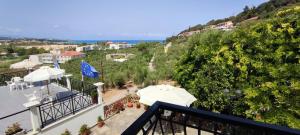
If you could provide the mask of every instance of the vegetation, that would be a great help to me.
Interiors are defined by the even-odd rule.
[[[0,48],[0,52],[5,52],[8,54],[5,56],[0,56],[0,72],[9,69],[10,65],[17,62],[24,60],[22,59],[27,59],[29,55],[44,53],[48,52],[47,51],[41,48],[42,49],[35,48],[35,47],[28,49],[23,48],[14,46],[15,45],[8,45],[3,47],[2,45]],[[18,56],[14,56],[13,53],[17,53]]]
[[[220,23],[228,21],[232,21],[236,24],[251,18],[254,17],[264,18],[268,18],[273,15],[274,12],[278,12],[276,11],[281,8],[286,6],[295,4],[300,2],[300,0],[271,0],[269,1],[264,3],[256,7],[253,7],[245,6],[242,12],[235,16],[228,17],[228,18],[213,20],[210,21],[204,25],[202,25],[200,24],[189,28],[181,32],[182,33],[189,31],[201,30],[205,28],[206,26],[219,24]],[[175,37],[172,37],[168,39],[175,39]]]
[[[11,126],[8,126],[5,132],[6,135],[13,135],[17,133],[22,131],[24,129],[21,128],[19,123],[15,123]]]
[[[103,127],[104,123],[105,125],[104,121],[101,116],[98,116],[97,121],[98,128],[99,126],[100,128]]]
[[[300,36],[300,7],[293,7],[293,8],[282,10],[276,13],[271,19],[259,21],[255,24],[238,27],[236,30],[230,32],[218,31],[210,31],[200,34],[192,36],[187,42],[189,49],[177,64],[174,78],[185,88],[191,92],[198,100],[194,103],[196,107],[222,113],[232,114],[253,119],[259,121],[286,126],[294,128],[300,128],[300,92],[300,70],[299,66],[300,60],[299,50]]]
[[[101,116],[98,116],[97,121],[98,122],[102,122],[103,120]]]
[[[71,135],[70,131],[67,129],[60,135]]]
[[[10,65],[17,62],[21,61],[26,57],[16,57],[18,58],[12,57],[7,57],[5,58],[1,58],[0,61],[0,72],[4,71],[8,71],[6,70],[9,69]]]
[[[82,135],[87,135],[91,134],[91,132],[89,128],[89,127],[85,124],[81,126],[80,129],[79,134]]]
[[[5,51],[10,54],[13,53],[18,53],[19,56],[30,55],[44,53],[48,52],[42,48],[38,48],[34,47],[27,49],[26,49],[22,47],[18,47],[14,45],[11,44],[6,46],[1,50],[4,51]]]
[[[87,52],[86,58],[73,60],[61,65],[61,68],[66,69],[66,73],[72,73],[75,78],[81,78],[80,65],[81,60],[84,60],[96,68],[96,70],[100,72],[100,74],[104,76],[104,82],[106,87],[116,87],[121,88],[127,81],[132,81],[136,84],[140,85],[144,82],[148,75],[148,65],[154,53],[156,47],[162,46],[160,45],[162,44],[153,42],[154,43],[142,43],[137,45],[133,48],[129,48],[120,50],[100,50]],[[136,56],[124,62],[115,62],[110,60],[106,60],[105,55],[114,53],[131,53]],[[100,81],[96,79],[84,78],[86,82],[95,82]],[[102,60],[103,66],[103,72],[100,64]]]

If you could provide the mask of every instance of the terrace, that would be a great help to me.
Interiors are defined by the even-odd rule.
[[[91,129],[92,133],[92,135],[115,135],[120,134],[127,129],[130,124],[131,124],[139,117],[145,112],[143,108],[139,108],[139,109],[132,107],[134,108],[127,108],[123,111],[105,120],[105,124],[104,126],[100,128],[96,126]]]
[[[16,122],[20,124],[24,132],[50,132],[44,134],[54,134],[52,132],[58,130],[54,128],[59,127],[59,123],[66,122],[66,118],[70,117],[79,116],[78,114],[89,116],[92,114],[85,113],[83,110],[87,110],[93,111],[100,107],[102,102],[98,105],[92,98],[92,93],[97,93],[98,87],[92,84],[86,83],[73,79],[69,78],[69,75],[58,80],[50,80],[50,84],[48,86],[49,92],[46,99],[52,99],[50,100],[44,100],[42,92],[43,90],[45,95],[45,86],[35,85],[32,87],[27,87],[23,89],[16,89],[10,90],[10,87],[6,86],[5,85],[4,81],[10,80],[12,77],[16,76],[23,77],[28,71],[18,71],[11,74],[8,73],[0,74],[1,83],[0,90],[0,97],[2,101],[0,105],[3,111],[0,112],[0,134],[4,134],[6,128]],[[31,101],[30,98],[33,93],[39,98]],[[95,114],[95,119],[97,117]]]
[[[0,88],[0,98],[2,102],[0,102],[0,108],[6,111],[0,111],[0,117],[6,116],[20,111],[27,110],[29,109],[22,105],[28,102],[26,95],[32,94],[34,91],[38,91],[40,90],[42,86],[39,86],[30,88],[23,90],[24,91],[18,90],[10,91],[8,87],[9,86],[3,86],[1,87]],[[0,134],[4,134],[4,132],[7,126],[12,123],[17,122],[22,125],[22,127],[30,131],[31,127],[29,110],[24,112],[19,114],[14,117],[12,117],[5,119],[1,120],[0,125]],[[51,95],[55,95],[55,93],[66,91],[68,90],[55,84],[50,84],[49,87]]]

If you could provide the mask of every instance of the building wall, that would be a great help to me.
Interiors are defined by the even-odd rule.
[[[38,55],[30,55],[29,58],[29,60],[33,62],[40,63],[40,61]]]
[[[54,123],[42,129],[39,135],[59,135],[65,131],[67,129],[72,133],[70,134],[75,135],[79,134],[79,130],[82,125],[85,124],[87,124],[89,128],[90,127],[94,126],[97,122],[98,115],[99,117],[100,115],[103,119],[104,117],[104,109],[103,104],[99,105],[99,104],[92,106],[74,115],[72,115],[68,117]]]

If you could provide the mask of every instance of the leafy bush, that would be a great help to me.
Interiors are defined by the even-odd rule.
[[[231,32],[210,31],[191,37],[188,42],[189,48],[185,55],[181,57],[176,66],[175,78],[183,87],[187,89],[199,100],[194,103],[197,107],[218,112],[233,114],[253,119],[259,121],[287,126],[294,128],[300,128],[300,104],[298,104],[300,97],[299,89],[300,89],[299,47],[300,41],[300,17],[299,6],[293,9],[279,12],[276,17],[269,20],[263,20],[252,25],[240,27]]]
[[[19,123],[15,123],[11,126],[8,126],[8,127],[5,132],[6,135],[12,135],[17,133],[23,130],[20,126],[20,124]]]
[[[98,116],[97,121],[99,122],[103,121],[102,117],[100,116]]]
[[[123,88],[123,87],[125,84],[125,80],[122,74],[118,74],[115,79],[114,82],[115,80],[115,85],[119,88]]]
[[[89,128],[86,124],[85,124],[81,126],[79,133],[81,135],[89,135],[91,132]]]

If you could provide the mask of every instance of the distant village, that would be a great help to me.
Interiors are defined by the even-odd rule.
[[[228,21],[224,22],[214,25],[209,25],[207,26],[203,29],[199,30],[189,31],[178,34],[179,38],[180,36],[184,37],[188,37],[194,34],[199,33],[200,33],[209,29],[216,29],[220,30],[229,31],[235,28],[235,26],[240,24],[246,22],[253,20],[257,20],[258,19],[257,15],[256,17],[253,17],[243,21],[238,24],[235,25],[232,21]]]

